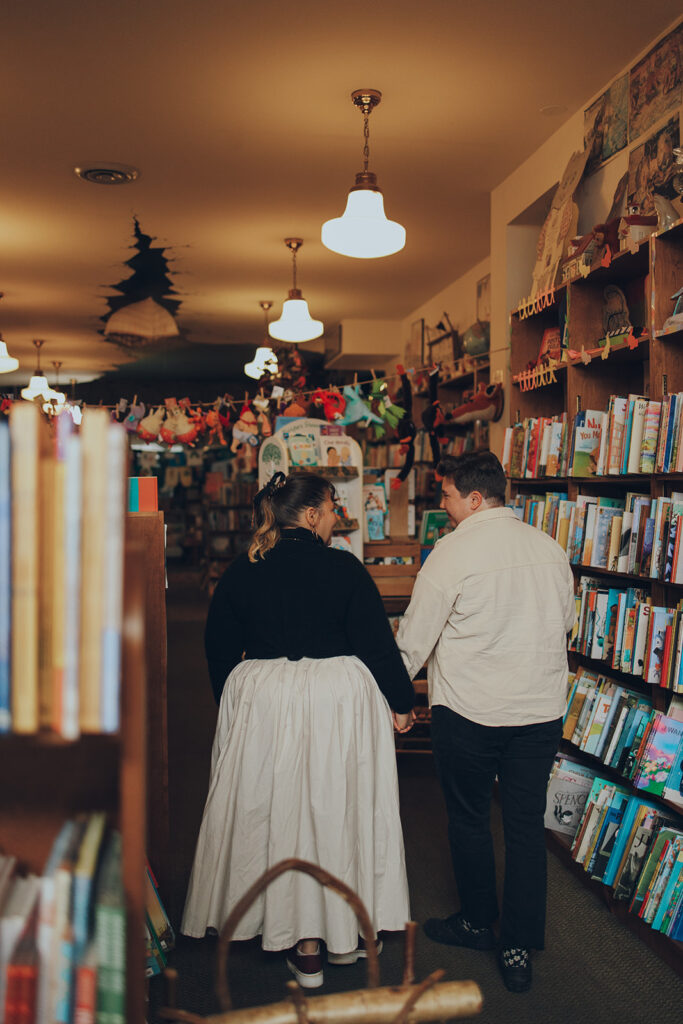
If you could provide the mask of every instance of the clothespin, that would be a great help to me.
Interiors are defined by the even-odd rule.
[[[626,340],[628,347],[632,350],[638,347],[639,341],[635,336],[633,332],[633,328],[631,328]]]
[[[353,386],[356,387],[358,383],[358,376],[357,372],[354,372],[353,381]]]
[[[611,349],[611,340],[608,334],[605,339],[605,344],[602,351],[601,356],[602,360],[605,360],[609,357]]]
[[[370,372],[373,381],[376,380],[376,375],[375,370],[371,368]]]
[[[591,361],[591,356],[586,352],[584,344],[582,345],[580,353],[580,358],[583,363],[587,366]]]

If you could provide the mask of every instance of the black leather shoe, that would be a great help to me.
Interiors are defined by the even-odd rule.
[[[532,983],[532,972],[530,954],[528,950],[521,948],[512,948],[499,951],[498,961],[505,986],[510,992],[520,993],[530,990]]]
[[[462,914],[458,912],[445,919],[430,918],[424,923],[423,928],[426,935],[434,941],[442,944],[465,947],[478,950],[488,950],[494,948],[495,938],[491,928],[472,930],[465,925]]]

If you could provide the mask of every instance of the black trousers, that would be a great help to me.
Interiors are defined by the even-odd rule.
[[[494,851],[490,827],[490,809],[494,780],[498,776],[505,838],[505,872],[500,937],[502,947],[543,948],[546,910],[546,848],[543,822],[549,773],[561,738],[562,719],[523,726],[487,727],[471,721],[441,705],[432,707],[431,737],[437,769],[447,805],[449,838],[454,872],[463,916],[476,928],[489,927],[499,915],[496,887]]]

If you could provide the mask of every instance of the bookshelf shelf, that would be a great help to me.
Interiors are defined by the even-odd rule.
[[[569,348],[591,358],[570,358],[561,374],[555,369],[557,381],[546,387],[514,391],[511,425],[520,420],[533,423],[543,419],[567,422],[569,441],[577,412],[582,410],[595,412],[593,422],[587,421],[576,469],[583,474],[590,465],[627,467],[629,450],[616,449],[616,454],[598,445],[613,434],[601,434],[599,413],[611,410],[610,426],[616,424],[614,437],[632,438],[627,421],[620,436],[622,420],[618,420],[616,398],[610,407],[610,396],[631,396],[631,405],[625,400],[626,414],[638,405],[635,396],[644,396],[649,418],[647,439],[654,448],[641,445],[635,451],[650,458],[656,466],[676,465],[672,433],[665,434],[669,448],[658,447],[656,417],[666,395],[683,391],[683,353],[676,343],[683,331],[664,334],[662,325],[673,312],[672,294],[680,288],[683,271],[683,218],[672,230],[650,236],[639,245],[637,251],[615,253],[608,267],[596,267],[587,277],[568,280],[563,292],[555,292],[555,305],[529,316],[514,310],[511,316],[510,362],[512,374],[523,376],[526,367],[537,359],[545,329],[558,326],[558,313],[565,321],[559,324]],[[572,506],[576,511],[578,554],[583,550],[583,537],[591,539],[593,549],[585,558],[615,565],[629,526],[621,511],[610,513],[620,517],[614,536],[609,532],[612,520],[597,511],[579,513],[579,504],[592,497],[599,500],[604,508],[619,507],[628,492],[655,501],[683,488],[683,473],[658,472],[574,476],[560,457],[558,469],[566,475],[529,477],[525,476],[526,457],[509,460],[515,474],[510,479],[511,493],[518,496],[527,516],[540,525],[543,514],[532,496],[537,492],[545,500],[544,513],[549,509],[548,492],[566,491],[568,503],[560,514],[554,497],[544,523],[550,531],[561,515],[569,517]],[[626,593],[629,588],[644,588],[652,600],[652,619],[662,631],[665,614],[680,600],[683,584],[629,572],[617,572],[587,564],[572,564],[576,582],[583,576],[601,581],[593,587],[585,587],[582,592],[582,612],[586,612],[580,629],[593,629],[599,600],[605,613],[604,626],[596,636],[608,644],[608,622],[615,628],[609,642],[621,644],[626,597],[617,607],[614,603],[614,591]],[[666,716],[678,668],[671,655],[677,650],[673,642],[673,625],[667,625],[665,650],[660,645],[654,667],[650,660],[657,644],[654,631],[644,633],[647,614],[635,613],[641,620],[646,649],[642,656],[647,679],[657,679],[659,672],[672,689],[611,667],[609,663],[572,650],[569,654],[571,669],[615,681],[615,685],[648,697],[654,711]],[[595,890],[619,919],[648,943],[654,951],[683,974],[683,946],[650,928],[641,918],[628,912],[626,905],[611,898],[610,890],[599,881],[591,881],[582,866],[573,860],[566,844],[549,832],[549,844],[572,870]],[[642,553],[651,551],[660,572],[659,557],[668,557],[675,568],[674,547],[668,548],[670,510],[664,519],[665,502],[652,506],[633,499],[633,528],[637,532],[637,546],[626,540],[627,559],[621,566],[640,566]],[[617,284],[624,293],[637,344],[624,344],[623,335],[610,339],[609,352],[604,352],[603,293],[607,284]],[[681,809],[670,801],[647,793],[577,745],[563,739],[561,751],[595,771],[597,775],[625,787],[638,798],[649,799],[680,818]],[[540,440],[530,464],[544,475],[548,448],[543,457]],[[659,541],[643,548],[644,519],[650,515],[659,527],[649,524],[650,536]],[[563,524],[563,543],[577,556],[566,520]],[[597,652],[589,631],[582,641],[589,651]],[[638,424],[645,434],[645,411],[641,403]],[[635,650],[634,623],[632,619],[629,649]],[[631,458],[631,468],[638,468],[640,460]],[[646,508],[641,521],[639,511],[641,504]],[[605,523],[607,523],[607,553],[605,549]],[[588,604],[592,592],[595,604]],[[655,509],[661,517],[655,521]]]

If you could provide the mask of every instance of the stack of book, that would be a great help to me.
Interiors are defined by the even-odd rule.
[[[579,494],[575,501],[569,500],[566,492],[548,492],[544,494],[517,494],[511,506],[520,519],[545,531],[563,547],[572,563],[676,583],[683,583],[683,559],[680,552],[683,533],[679,526],[683,512],[683,493],[677,492],[656,498],[636,492],[628,492],[623,499],[586,494]]]
[[[168,916],[158,890],[156,879],[148,862],[146,866],[145,928],[146,950],[147,955],[146,972],[147,977],[161,973],[167,965],[167,954],[175,947],[175,935]]]
[[[126,497],[127,433],[122,425],[112,422],[106,409],[87,409],[79,434],[69,413],[59,415],[52,434],[37,405],[19,401],[12,405],[9,420],[0,422],[0,732],[34,733],[45,728],[72,740],[82,732],[116,732],[119,727],[119,705],[123,595],[123,551]]]
[[[627,902],[630,912],[637,915],[654,930],[678,940],[683,939],[683,823],[680,818],[667,810],[628,792],[625,788],[596,776],[586,799],[583,813],[571,846],[572,856],[592,878],[609,887],[615,900]]]
[[[673,608],[652,605],[644,590],[632,587],[624,588],[607,587],[602,580],[582,575],[576,594],[578,624],[570,640],[568,649],[604,662],[612,668],[641,677],[646,683],[679,692],[683,691],[683,630],[681,626],[682,615],[680,605]]]
[[[576,477],[683,472],[683,446],[680,442],[683,419],[683,393],[664,396],[661,402],[638,395],[610,396],[607,410],[583,410],[577,413],[572,423],[567,422],[566,413],[553,417],[533,417],[506,429],[501,461],[507,474],[514,478],[570,476]]]
[[[680,791],[683,754],[683,725],[681,707],[672,700],[668,714],[655,710],[650,696],[631,690],[611,678],[582,667],[572,679],[562,738],[617,772],[625,779],[652,795],[661,796],[683,809],[683,797]]]
[[[0,998],[6,1024],[23,1024],[27,1021],[40,1020],[85,1024],[99,1020],[112,1024],[124,1024],[126,987],[125,969],[126,921],[121,870],[121,841],[118,832],[107,832],[104,813],[97,812],[65,822],[54,844],[42,876],[16,876],[14,858],[0,856]]]

